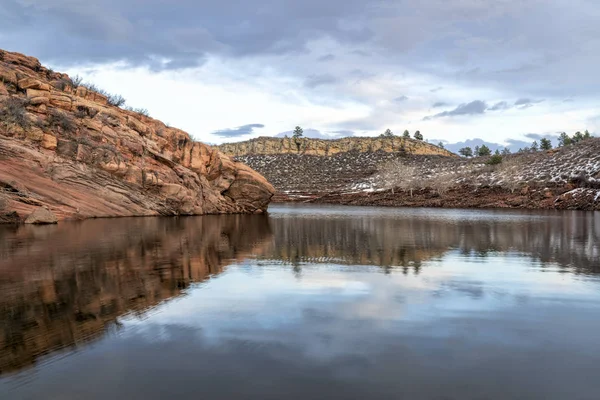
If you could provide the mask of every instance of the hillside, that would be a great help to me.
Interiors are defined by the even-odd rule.
[[[44,68],[37,59],[0,50],[0,221],[19,221],[37,209],[49,209],[58,219],[120,216],[234,213],[252,213],[265,211],[275,190],[264,178],[245,165],[202,143],[194,142],[188,134],[138,112],[117,108],[118,99],[74,82],[69,76]]]
[[[418,140],[396,136],[390,137],[349,137],[332,140],[305,138],[287,138],[261,137],[242,142],[222,144],[216,147],[225,154],[236,157],[251,155],[269,155],[296,154],[320,156],[333,156],[337,154],[350,152],[367,153],[372,153],[380,151],[387,153],[403,153],[408,154],[454,156],[454,154],[437,146]]]
[[[592,138],[576,144],[552,150],[505,155],[496,166],[490,164],[491,157],[463,158],[441,154],[438,147],[422,143],[418,152],[375,150],[359,150],[351,146],[349,151],[331,154],[279,153],[260,154],[264,141],[246,142],[238,145],[238,149],[255,148],[258,153],[242,154],[240,149],[237,159],[244,162],[264,175],[277,189],[276,201],[295,201],[363,205],[452,207],[498,207],[529,208],[600,209],[600,139]],[[387,139],[373,138],[371,144]],[[364,139],[357,139],[361,143],[371,143]],[[431,154],[424,154],[424,150],[431,150]]]

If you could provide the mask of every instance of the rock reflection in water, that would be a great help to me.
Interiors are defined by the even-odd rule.
[[[265,257],[292,263],[303,263],[334,262],[353,265],[376,265],[384,267],[409,267],[418,269],[424,261],[441,257],[447,252],[455,249],[466,255],[471,254],[477,257],[485,257],[490,254],[513,252],[520,253],[545,263],[555,262],[578,273],[600,273],[600,213],[543,211],[487,210],[398,209],[355,207],[290,205],[276,207],[277,213],[272,215],[271,222],[274,240]]]
[[[235,383],[252,388],[265,399],[276,392],[262,391],[231,365],[243,365],[260,379],[285,372],[293,363],[281,360],[304,360],[294,365],[307,380],[293,390],[326,391],[330,384],[310,386],[334,371],[303,353],[315,345],[319,356],[333,348],[342,359],[360,348],[364,372],[412,370],[400,361],[420,346],[425,354],[438,345],[437,356],[411,371],[425,381],[433,368],[430,364],[441,360],[455,348],[435,339],[459,340],[466,351],[455,355],[458,364],[469,350],[480,346],[496,357],[496,347],[487,348],[488,341],[506,345],[498,354],[506,355],[505,363],[496,363],[498,372],[507,372],[513,355],[505,337],[528,344],[527,335],[546,341],[545,329],[535,330],[537,316],[552,309],[554,320],[571,316],[575,324],[593,320],[593,308],[578,308],[580,303],[594,304],[600,261],[600,215],[596,213],[382,209],[375,208],[275,206],[269,216],[222,216],[96,220],[45,227],[0,227],[0,378],[19,376],[15,371],[27,371],[45,355],[52,357],[57,350],[82,346],[102,338],[103,351],[115,353],[131,348],[126,363],[130,371],[142,370],[155,357],[164,358],[164,371],[176,368],[200,382],[204,373],[227,373],[227,379],[205,382],[235,391]],[[166,331],[185,340],[164,340],[171,352],[155,348],[155,341],[137,335],[146,328],[153,334]],[[375,388],[355,378],[351,383],[368,397]],[[557,279],[557,268],[566,274],[586,274],[578,281]],[[561,329],[540,318],[539,322],[558,338]],[[531,301],[531,308],[512,309],[512,301]],[[127,334],[115,337],[106,334],[120,328],[122,320]],[[548,308],[534,301],[538,295],[554,303]],[[187,290],[191,284],[218,275],[217,279]],[[255,365],[268,365],[272,356],[277,367],[262,370]],[[462,335],[462,325],[471,332],[486,332],[478,336]],[[389,350],[406,341],[414,344],[404,349]],[[114,371],[110,360],[104,360],[104,371]],[[105,392],[114,394],[120,387],[106,385]],[[181,296],[186,301],[163,304],[167,300]],[[555,343],[565,357],[575,354]],[[531,320],[525,337],[521,322]],[[393,390],[392,378],[380,390]],[[288,385],[293,386],[297,377],[290,372]],[[65,370],[76,373],[77,367],[63,364]],[[213,360],[210,368],[197,360]],[[446,373],[433,376],[439,380],[448,379]],[[496,382],[493,373],[484,376],[490,382]],[[143,318],[118,318],[131,313]],[[48,372],[45,364],[33,371]],[[470,268],[475,260],[484,268]],[[470,337],[480,338],[471,347]],[[551,273],[537,274],[547,267]],[[162,313],[147,313],[155,308]]]
[[[32,226],[0,227],[0,360],[0,374],[13,371],[33,364],[38,357],[59,349],[82,344],[94,340],[119,325],[117,317],[127,313],[142,313],[165,300],[179,295],[193,282],[200,282],[212,275],[220,273],[225,265],[259,251],[271,234],[268,218],[264,216],[229,215],[192,218],[155,218],[90,220],[79,223],[62,223],[57,226],[36,227]]]

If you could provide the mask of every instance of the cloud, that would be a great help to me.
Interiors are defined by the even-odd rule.
[[[439,101],[440,102],[437,102],[433,103],[431,107],[433,108],[437,108],[444,107],[448,105],[448,103]]]
[[[259,128],[263,128],[266,126],[262,124],[247,124],[249,125],[244,125],[236,128],[219,130],[212,133],[214,135],[224,138],[235,138],[241,136],[248,135],[254,133],[254,129]]]
[[[469,103],[465,103],[461,104],[454,109],[449,111],[445,111],[434,115],[425,117],[424,120],[429,120],[437,118],[446,117],[456,116],[473,115],[483,114],[487,108],[487,104],[483,101],[479,100],[476,100]]]
[[[87,63],[125,61],[134,65],[151,65],[156,69],[185,68],[201,64],[208,54],[242,57],[253,55],[277,55],[305,51],[309,43],[317,38],[328,37],[340,43],[364,43],[372,33],[361,25],[341,22],[361,19],[370,6],[361,0],[331,0],[333,4],[324,8],[321,1],[307,0],[300,5],[294,0],[284,0],[274,3],[265,0],[254,2],[207,1],[180,0],[175,7],[170,2],[147,0],[141,8],[138,0],[130,0],[95,2],[81,2],[70,0],[49,0],[41,2],[30,0],[5,0],[2,4],[3,23],[0,27],[0,37],[9,36],[12,47],[54,62],[69,63]]]
[[[337,82],[339,80],[332,75],[328,74],[323,74],[319,75],[312,75],[305,79],[304,85],[309,88],[315,88],[319,86],[332,84]]]
[[[342,137],[342,132],[353,132],[351,131],[343,131],[331,132],[335,134],[333,135],[324,134],[320,131],[315,129],[304,129],[303,134],[304,137],[316,139],[331,139],[339,137]],[[276,137],[282,138],[286,136],[291,137],[293,134],[293,130],[282,132],[274,136]]]
[[[536,104],[540,103],[544,101],[544,99],[537,100],[533,100],[529,98],[520,98],[515,101],[514,105],[521,109],[523,109],[531,107],[535,104]]]
[[[491,111],[496,111],[510,109],[511,107],[506,101],[502,101],[493,105],[492,107],[491,107],[487,109]]]
[[[403,102],[409,99],[407,96],[403,95],[398,97],[394,99],[393,98],[393,103],[394,102],[398,103]]]
[[[329,54],[322,56],[317,59],[320,62],[326,62],[334,60],[336,57],[332,54]]]
[[[347,137],[354,136],[355,134],[355,132],[351,130],[337,130],[339,131],[335,131],[329,132],[333,134],[333,137]]]
[[[429,90],[431,91],[429,92],[435,93],[440,91],[443,90],[443,87],[437,87]]]

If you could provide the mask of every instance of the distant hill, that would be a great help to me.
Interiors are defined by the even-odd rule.
[[[336,139],[316,139],[303,137],[298,139],[291,138],[261,137],[242,142],[228,143],[216,146],[219,150],[227,155],[236,157],[248,155],[300,154],[305,155],[328,156],[348,152],[371,153],[379,151],[387,153],[396,153],[426,155],[438,155],[452,157],[457,156],[447,150],[423,141],[394,136],[392,137],[348,137]]]
[[[410,138],[346,138],[333,140],[301,139],[297,142],[293,139],[263,138],[218,146],[221,151],[248,165],[266,177],[278,191],[276,201],[322,202],[340,204],[434,207],[550,208],[600,210],[600,139],[592,138],[576,144],[547,151],[527,152],[504,156],[463,158],[434,145],[411,139]]]

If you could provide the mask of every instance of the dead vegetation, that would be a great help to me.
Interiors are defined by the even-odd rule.
[[[26,99],[10,96],[0,103],[0,123],[4,125],[5,128],[9,128],[11,125],[15,125],[25,129],[29,128],[31,125],[31,121],[27,114],[26,108],[29,103]]]

